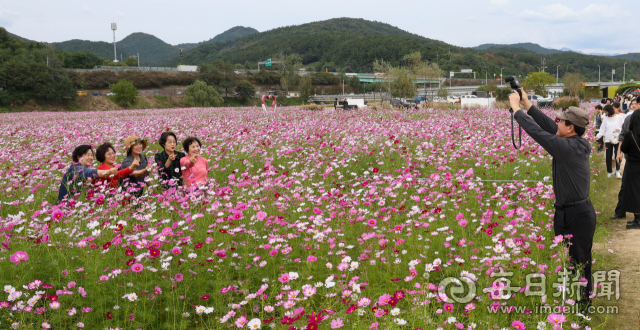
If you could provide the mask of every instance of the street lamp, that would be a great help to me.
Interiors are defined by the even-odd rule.
[[[560,65],[557,65],[557,69],[556,80],[556,84],[558,84],[559,74],[559,69]]]
[[[503,77],[502,70],[505,68],[501,68],[501,75],[500,73],[501,81],[501,87],[503,87]]]
[[[623,68],[623,85],[625,82],[626,70],[626,66],[627,62],[625,62]]]

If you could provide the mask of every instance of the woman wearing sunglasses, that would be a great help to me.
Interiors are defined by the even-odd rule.
[[[129,176],[123,180],[124,185],[131,194],[137,197],[142,195],[145,185],[145,179],[151,169],[153,164],[149,163],[146,157],[143,153],[143,151],[147,146],[147,141],[138,137],[138,136],[133,135],[126,138],[124,142],[124,145],[127,151],[127,156],[123,161],[121,166],[125,168],[133,165],[135,160],[139,164]]]

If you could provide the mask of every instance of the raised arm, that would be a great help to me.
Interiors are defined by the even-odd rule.
[[[527,133],[530,136],[546,150],[551,155],[555,158],[560,159],[571,149],[569,142],[567,139],[556,136],[555,133],[551,133],[539,126],[536,121],[535,121],[521,110],[516,112],[515,117],[518,123]]]

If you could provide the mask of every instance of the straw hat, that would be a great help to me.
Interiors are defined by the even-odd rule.
[[[139,142],[143,144],[143,150],[147,148],[147,141],[135,135],[131,135],[124,140],[124,145],[127,151],[127,153],[130,153],[130,150],[132,146]]]

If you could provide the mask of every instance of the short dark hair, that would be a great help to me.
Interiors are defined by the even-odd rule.
[[[615,102],[612,104],[614,108],[620,109],[620,104],[619,102]]]
[[[568,126],[573,125],[574,129],[574,130],[578,136],[583,136],[586,130],[586,128],[585,127],[581,127],[574,124],[570,121],[569,120],[565,120],[565,126]]]
[[[166,131],[162,133],[159,140],[159,144],[164,150],[164,147],[166,143],[169,136],[175,137],[176,145],[178,140],[176,135],[172,132],[168,131]]]
[[[113,150],[115,154],[115,149],[111,143],[106,142],[106,143],[101,144],[96,150],[96,159],[101,163],[102,163],[106,160],[105,156],[109,149]]]
[[[73,162],[77,163],[82,156],[89,151],[91,151],[93,153],[92,147],[89,145],[80,145],[73,150],[72,155]]]
[[[597,110],[602,110],[603,109],[601,105],[596,105],[595,108]]]
[[[197,142],[201,148],[202,144],[198,138],[194,137],[189,137],[183,141],[183,147],[186,153],[189,153],[189,146],[195,142]]]
[[[604,111],[608,114],[606,115],[610,117],[614,115],[615,111],[612,105],[608,104],[609,105],[605,105],[604,110]]]

